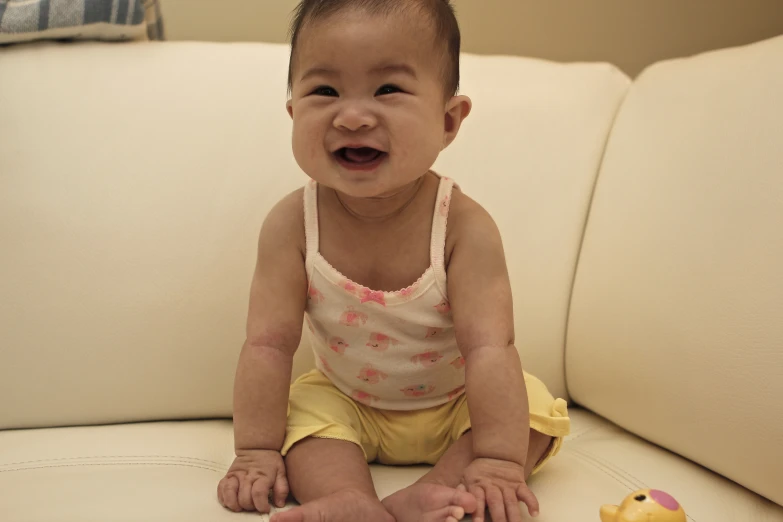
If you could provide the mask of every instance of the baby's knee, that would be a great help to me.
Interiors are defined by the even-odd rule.
[[[526,478],[530,476],[536,468],[540,466],[551,454],[554,447],[555,438],[537,431],[531,428],[529,437],[528,452],[525,469]]]

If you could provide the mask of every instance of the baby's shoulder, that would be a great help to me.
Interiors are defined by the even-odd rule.
[[[455,187],[452,194],[452,199],[449,210],[448,227],[450,231],[456,234],[464,233],[468,230],[477,231],[487,230],[496,228],[495,222],[490,214],[486,209],[473,199],[467,195],[459,188]]]
[[[261,232],[262,236],[270,236],[275,239],[274,243],[278,244],[294,242],[303,249],[305,244],[304,205],[303,199],[304,193],[304,188],[299,188],[279,200],[272,208],[265,217]]]
[[[300,187],[282,198],[275,204],[270,212],[270,215],[274,213],[285,217],[292,218],[298,216],[300,221],[304,221],[304,187]]]
[[[469,238],[479,236],[494,236],[498,231],[497,225],[489,212],[481,205],[456,186],[452,194],[447,227],[446,250],[447,260],[455,245]]]

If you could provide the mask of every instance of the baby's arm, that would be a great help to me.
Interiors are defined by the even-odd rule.
[[[477,508],[473,515],[475,522],[485,522],[485,507],[496,520],[520,520],[519,501],[525,502],[531,516],[538,516],[539,503],[526,483],[525,471],[529,442],[529,404],[520,359],[514,344],[513,314],[510,284],[500,234],[493,220],[480,206],[457,191],[452,203],[451,238],[452,249],[448,269],[448,290],[459,348],[466,360],[466,391],[472,429],[474,459],[463,471],[462,482],[477,501]]]
[[[476,203],[460,193],[455,193],[450,221],[453,245],[448,268],[448,292],[453,314],[458,346],[466,361],[466,391],[472,426],[474,455],[478,458],[491,458],[514,462],[524,467],[527,457],[529,438],[529,409],[520,358],[515,347],[511,290],[501,238],[496,225],[488,213]]]
[[[300,342],[307,291],[307,280],[304,263],[304,229],[301,191],[297,191],[276,205],[265,220],[259,237],[257,263],[251,286],[246,338],[240,356],[235,380],[234,405],[235,449],[281,449],[285,432],[288,394],[294,354]]]
[[[298,191],[281,201],[266,218],[259,237],[257,263],[251,286],[246,338],[239,357],[234,386],[234,438],[236,459],[218,488],[219,501],[226,507],[235,511],[246,510],[269,512],[268,493],[273,490],[275,503],[282,507],[288,494],[286,475],[280,451],[284,442],[289,388],[294,354],[300,341],[307,288],[307,281],[304,265],[304,234],[302,192]]]

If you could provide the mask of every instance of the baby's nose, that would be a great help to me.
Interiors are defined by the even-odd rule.
[[[334,120],[334,126],[340,129],[354,132],[363,129],[369,129],[374,128],[377,124],[377,119],[375,116],[363,102],[351,102],[349,101],[344,103],[338,112]]]

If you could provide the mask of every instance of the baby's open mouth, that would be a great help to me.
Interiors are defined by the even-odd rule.
[[[380,158],[385,152],[369,147],[352,148],[344,147],[337,150],[334,154],[339,158],[347,162],[359,165],[364,164],[368,164]]]

